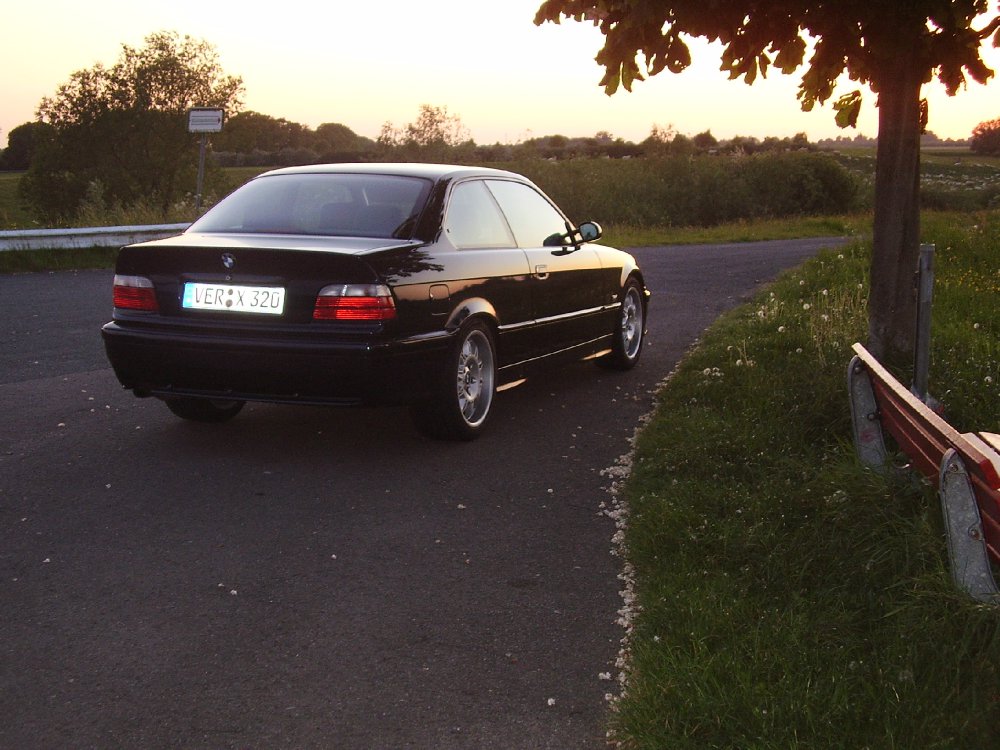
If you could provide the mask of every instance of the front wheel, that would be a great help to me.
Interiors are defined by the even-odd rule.
[[[481,433],[490,414],[495,391],[496,371],[496,359],[492,333],[484,321],[473,320],[461,328],[449,352],[443,371],[437,375],[438,381],[430,399],[413,406],[414,422],[420,431],[434,438],[452,440],[472,440]]]
[[[187,420],[208,423],[221,423],[229,420],[236,416],[244,406],[244,402],[239,400],[222,400],[202,399],[185,397],[165,399],[166,406],[176,415]]]
[[[603,365],[617,370],[629,370],[637,364],[643,347],[645,328],[645,312],[642,289],[636,279],[629,279],[622,292],[622,301],[613,332],[612,352],[598,361]]]

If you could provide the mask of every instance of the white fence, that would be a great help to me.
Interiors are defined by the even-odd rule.
[[[65,229],[9,230],[0,231],[0,251],[75,248],[108,247],[119,247],[137,242],[162,238],[178,234],[185,230],[190,224],[172,224],[134,226],[92,227]]]

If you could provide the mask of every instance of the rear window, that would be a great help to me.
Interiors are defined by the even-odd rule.
[[[220,202],[190,227],[189,231],[204,233],[257,233],[370,237],[408,239],[430,191],[431,181],[419,178],[383,175],[339,174],[287,174],[267,176],[250,181]]]

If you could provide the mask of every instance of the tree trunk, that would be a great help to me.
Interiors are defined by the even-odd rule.
[[[913,363],[916,318],[916,301],[914,281],[919,255],[919,222],[920,105],[921,73],[914,59],[914,52],[900,50],[900,54],[887,63],[878,83],[879,124],[875,188],[875,206],[869,306],[869,348],[880,361],[907,366]]]

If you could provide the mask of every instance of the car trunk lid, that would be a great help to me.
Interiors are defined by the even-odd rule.
[[[312,323],[317,294],[325,287],[337,284],[353,285],[376,284],[382,282],[366,259],[371,253],[415,247],[421,243],[381,239],[281,235],[189,234],[128,246],[121,251],[116,268],[116,274],[145,277],[153,282],[159,307],[159,320],[238,327],[300,326]],[[264,302],[255,308],[252,302]]]

